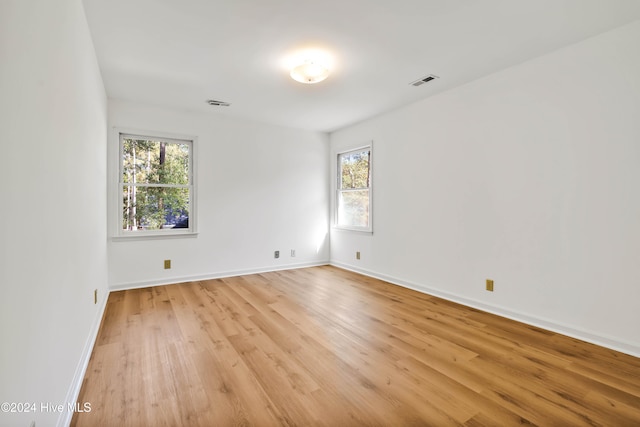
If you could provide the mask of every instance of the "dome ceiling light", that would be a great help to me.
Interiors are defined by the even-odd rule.
[[[326,79],[329,75],[329,70],[325,65],[316,60],[310,59],[305,59],[299,64],[291,69],[290,76],[295,80],[301,83],[308,84],[312,84],[320,82]]]
[[[288,52],[286,56],[282,58],[282,67],[289,72],[291,78],[298,82],[305,84],[314,84],[324,81],[335,68],[336,62],[334,54],[326,47],[316,45],[312,46],[308,45]]]

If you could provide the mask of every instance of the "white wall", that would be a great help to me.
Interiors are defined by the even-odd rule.
[[[370,235],[331,230],[331,262],[460,301],[640,355],[640,166],[640,21],[380,117],[334,133],[330,137],[332,153],[374,140],[374,234]],[[484,291],[485,278],[495,279],[495,293]],[[355,261],[355,250],[363,252],[361,261]]]
[[[328,138],[326,134],[291,129],[225,118],[215,113],[207,114],[162,109],[116,100],[109,100],[110,159],[117,168],[117,134],[113,127],[197,137],[197,171],[198,237],[194,238],[109,242],[109,260],[110,284],[112,289],[146,285],[327,263],[329,258],[328,229]],[[163,270],[163,259],[172,259],[172,270]],[[274,250],[280,250],[281,257],[274,260]],[[290,257],[290,249],[296,249],[296,257]]]
[[[2,236],[0,242],[0,402],[33,402],[37,412],[17,414],[0,412],[0,426],[27,426],[34,420],[40,426],[63,425],[65,416],[55,412],[41,412],[41,403],[66,404],[68,399],[75,399],[76,388],[98,324],[107,290],[106,215],[106,98],[81,2],[77,0],[15,0],[3,0],[0,4],[0,142],[1,149],[0,188]],[[93,290],[98,288],[100,302],[94,306]]]

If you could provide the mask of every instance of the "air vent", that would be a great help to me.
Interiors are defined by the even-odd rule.
[[[433,75],[429,75],[427,76],[422,78],[415,81],[411,83],[410,84],[417,87],[418,86],[419,86],[439,78],[438,76]]]
[[[206,101],[209,105],[214,106],[220,106],[227,107],[231,105],[231,104],[227,102],[210,99]]]

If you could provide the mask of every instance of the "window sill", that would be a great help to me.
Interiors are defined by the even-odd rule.
[[[111,240],[115,242],[130,241],[148,240],[171,239],[194,238],[198,237],[198,232],[181,232],[179,233],[175,232],[146,232],[143,234],[131,234],[112,236]]]
[[[347,227],[334,225],[332,228],[334,230],[344,232],[353,232],[372,235],[373,234],[373,230],[372,229],[368,229],[352,227]]]

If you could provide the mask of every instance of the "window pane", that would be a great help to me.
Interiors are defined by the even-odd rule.
[[[340,189],[369,188],[370,168],[369,169],[370,160],[370,150],[364,150],[342,154],[339,156],[340,178]]]
[[[151,187],[125,185],[123,189],[123,230],[151,230],[189,227],[189,188],[181,188]]]
[[[338,225],[342,226],[357,227],[363,227],[367,228],[369,225],[369,190],[358,190],[354,191],[340,192],[338,198]]]
[[[143,139],[123,138],[122,143],[122,163],[123,183],[180,184],[189,184],[189,144],[173,143]]]

